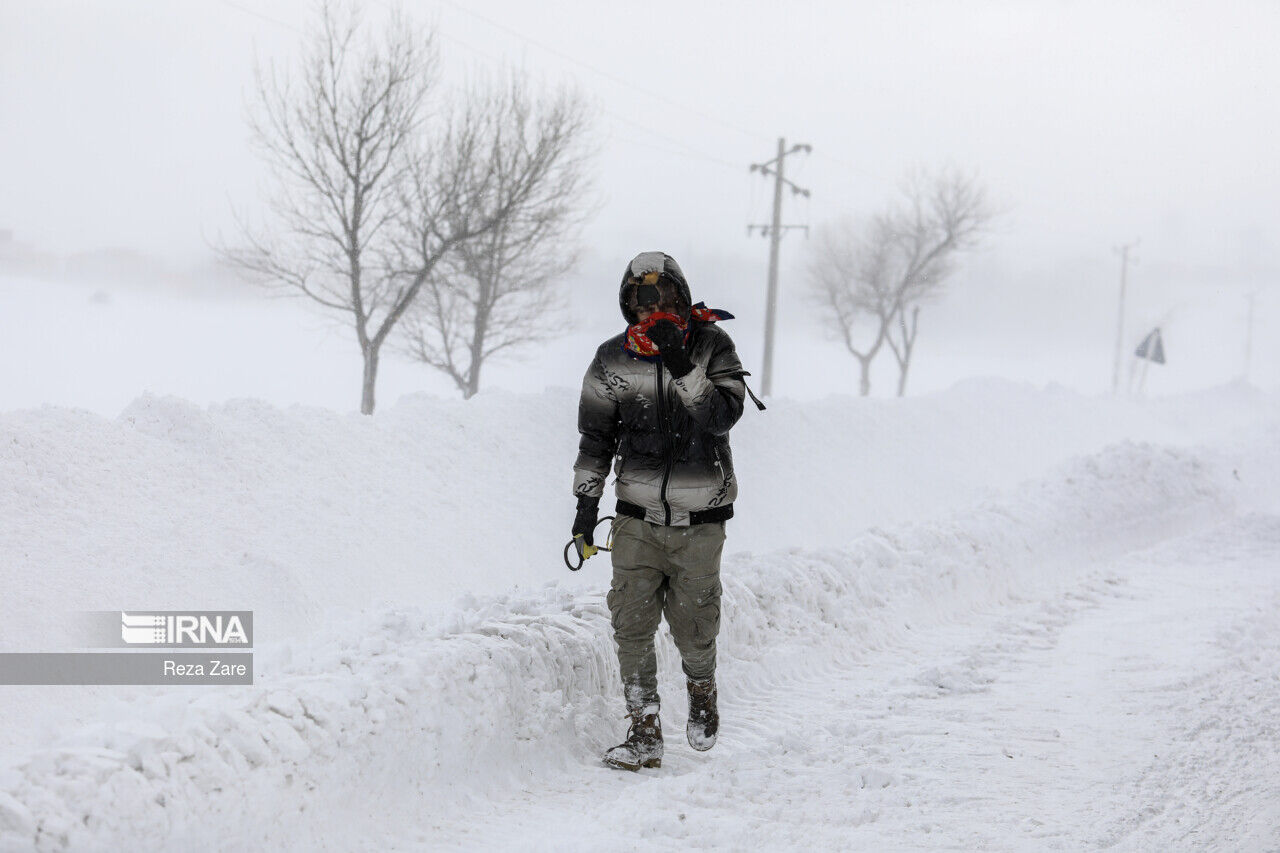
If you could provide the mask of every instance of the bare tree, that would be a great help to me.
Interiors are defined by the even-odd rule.
[[[405,320],[406,349],[415,358],[450,375],[466,399],[478,392],[482,366],[491,355],[542,338],[540,330],[556,298],[555,283],[577,261],[574,240],[583,217],[588,152],[584,143],[588,122],[584,101],[574,92],[563,90],[536,98],[525,83],[513,76],[506,84],[473,90],[453,122],[455,157],[465,148],[476,173],[462,192],[453,195],[467,202],[419,219],[415,229],[416,265],[422,291]],[[452,242],[450,255],[439,252],[453,234],[466,237]]]
[[[976,247],[993,214],[983,189],[974,178],[954,170],[944,170],[934,174],[915,174],[904,183],[905,205],[887,216],[897,258],[896,318],[886,340],[899,368],[898,396],[903,396],[918,334],[921,304],[939,295],[946,280],[954,271],[958,254]]]
[[[894,316],[895,292],[891,278],[891,256],[892,241],[885,232],[887,224],[881,217],[863,225],[847,218],[835,224],[819,227],[809,262],[811,296],[823,307],[831,311],[823,316],[860,364],[860,395],[869,396],[871,385],[870,372],[871,364],[888,338],[890,325]],[[874,333],[866,345],[859,345],[857,337],[866,337],[867,326]]]
[[[361,412],[372,414],[380,350],[403,310],[404,293],[393,265],[393,226],[400,220],[429,95],[435,87],[436,52],[431,35],[419,30],[398,14],[392,14],[380,35],[371,34],[356,7],[337,9],[327,1],[321,5],[317,28],[307,37],[300,65],[290,71],[257,67],[255,101],[250,120],[253,137],[275,180],[268,201],[275,222],[264,234],[241,223],[242,245],[221,248],[223,257],[268,285],[310,298],[322,306],[347,316],[352,321],[363,359]]]
[[[861,366],[861,394],[870,393],[870,364],[886,343],[899,368],[897,395],[903,396],[918,335],[921,305],[938,295],[955,266],[957,254],[975,247],[993,215],[983,190],[976,180],[951,169],[910,176],[903,184],[904,201],[860,226],[848,221],[822,231],[809,267],[813,296],[832,312],[827,316]],[[855,328],[869,326],[877,331],[871,345],[859,350],[853,343]]]

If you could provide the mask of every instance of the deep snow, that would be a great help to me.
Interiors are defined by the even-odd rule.
[[[4,563],[9,619],[0,636],[8,650],[59,641],[56,615],[78,609],[241,607],[257,612],[258,678],[254,688],[204,690],[3,688],[7,764],[0,774],[0,849],[232,848],[605,847],[619,832],[634,845],[739,847],[765,832],[785,846],[1038,847],[1235,840],[1258,850],[1278,842],[1247,779],[1275,779],[1275,678],[1264,665],[1278,641],[1268,613],[1277,593],[1278,423],[1276,399],[1243,386],[1137,404],[986,381],[907,401],[832,400],[749,411],[733,436],[743,490],[724,563],[726,623],[722,646],[723,743],[704,757],[680,747],[684,714],[671,647],[662,648],[669,753],[661,773],[621,779],[596,767],[596,754],[622,733],[603,593],[606,559],[571,577],[558,561],[571,514],[574,395],[483,395],[467,404],[412,397],[371,419],[243,401],[202,409],[172,398],[140,398],[116,419],[52,408],[0,415]],[[1057,746],[1035,746],[1080,695],[1098,719]],[[1146,746],[1162,738],[1182,744],[1170,765],[1144,759]],[[1232,765],[1186,733],[1199,725],[1232,751]],[[1213,803],[1196,792],[1197,779],[1216,779]],[[1117,684],[1097,674],[1127,669],[1139,675]],[[1021,770],[996,772],[993,755]]]

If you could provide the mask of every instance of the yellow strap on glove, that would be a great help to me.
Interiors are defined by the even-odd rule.
[[[572,540],[564,545],[563,558],[566,565],[571,571],[579,571],[586,560],[600,551],[610,551],[612,547],[612,537],[613,531],[611,527],[604,546],[599,546],[585,543],[585,533],[574,534]],[[577,566],[570,562],[570,554],[572,548],[578,559]],[[614,516],[608,516],[602,519],[597,520],[596,524],[606,521],[615,521]]]
[[[600,548],[592,544],[586,544],[584,540],[584,534],[578,534],[574,536],[574,544],[580,559],[584,561],[597,553]]]

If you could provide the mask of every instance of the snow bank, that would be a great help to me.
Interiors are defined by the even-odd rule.
[[[141,396],[114,419],[58,406],[0,414],[0,557],[5,605],[0,647],[10,650],[62,650],[72,646],[65,624],[72,611],[123,609],[253,609],[260,646],[302,636],[350,612],[410,604],[447,612],[457,595],[536,589],[551,578],[579,591],[599,591],[607,582],[607,565],[597,561],[578,575],[567,575],[560,558],[572,517],[570,465],[576,453],[576,394],[566,388],[537,394],[485,393],[470,401],[409,396],[372,418],[297,406],[281,408],[248,399],[203,408],[173,397]],[[727,550],[765,551],[797,545],[812,549],[843,546],[867,527],[897,525],[970,506],[1071,457],[1129,437],[1186,447],[1211,428],[1218,431],[1276,412],[1277,400],[1239,386],[1145,405],[991,380],[965,382],[948,392],[894,401],[836,397],[809,403],[777,399],[764,414],[749,408],[733,435],[741,492]],[[87,688],[9,688],[0,692],[0,755],[49,742],[71,726],[91,722],[118,701],[153,695],[149,689]]]
[[[518,781],[528,764],[580,760],[616,738],[620,698],[603,596],[552,583],[536,593],[474,598],[443,614],[407,608],[352,619],[308,640],[279,646],[263,659],[257,685],[197,695],[176,690],[117,722],[86,728],[59,747],[34,752],[0,778],[0,850],[227,848],[355,846],[369,827],[403,809],[465,801],[468,791]],[[979,608],[1080,580],[1094,560],[1221,517],[1232,503],[1229,463],[1202,452],[1126,442],[1070,463],[1008,496],[938,520],[870,530],[844,548],[800,548],[731,556],[724,561],[726,624],[720,651],[725,682],[748,690],[753,679],[770,679],[769,658],[786,648],[811,648],[814,667],[854,658],[926,623],[959,619]],[[678,668],[668,640],[659,653],[667,696],[679,696]],[[370,823],[352,825],[351,810],[337,807],[356,798]],[[939,683],[965,674],[938,673]]]
[[[4,647],[60,646],[65,638],[50,634],[51,615],[79,609],[253,608],[263,638],[291,636],[320,624],[333,608],[381,607],[400,602],[446,605],[462,593],[485,594],[565,577],[560,555],[572,520],[571,465],[576,452],[576,396],[561,389],[533,395],[483,394],[469,402],[410,397],[373,418],[242,400],[201,408],[176,398],[143,396],[112,421],[87,412],[53,407],[0,414],[0,551],[9,606],[0,634]],[[946,393],[898,401],[835,397],[815,403],[774,402],[766,414],[749,409],[733,435],[741,492],[729,550],[840,546],[869,525],[895,524],[969,506],[1069,458],[1129,437],[1182,446],[1195,441],[1204,418],[1201,402],[1152,407],[994,381],[965,383]],[[1224,392],[1242,417],[1255,416],[1262,403],[1238,392]],[[599,572],[569,578],[579,588],[599,588]]]
[[[569,576],[559,559],[571,514],[569,466],[576,450],[576,396],[563,388],[538,395],[484,394],[468,402],[409,397],[373,418],[241,400],[202,409],[176,398],[142,397],[115,419],[54,407],[0,414],[0,550],[6,606],[0,640],[6,650],[65,650],[62,615],[78,609],[254,609],[258,681],[254,689],[6,688],[0,692],[0,824],[11,847],[113,847],[111,840],[165,839],[226,848],[217,832],[252,827],[244,842],[358,830],[324,818],[326,806],[354,800],[384,809],[410,808],[436,779],[462,791],[488,774],[509,778],[526,762],[585,759],[617,734],[614,664],[602,599],[608,560]],[[1095,399],[1001,382],[969,382],[946,393],[898,401],[836,398],[801,405],[780,399],[764,414],[749,410],[733,435],[743,491],[725,559],[727,622],[722,665],[768,679],[771,650],[812,643],[817,662],[890,642],[918,622],[956,617],[1055,578],[1055,567],[1130,544],[1280,475],[1278,467],[1259,468],[1253,447],[1280,448],[1276,399],[1241,387],[1146,403]],[[1206,435],[1228,455],[1209,457],[1192,447]],[[663,648],[664,672],[673,675],[671,649]],[[1040,484],[1001,494],[1031,476]]]

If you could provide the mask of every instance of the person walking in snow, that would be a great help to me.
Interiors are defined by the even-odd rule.
[[[690,288],[677,261],[663,252],[644,252],[628,263],[619,292],[619,305],[628,327],[599,346],[583,379],[579,410],[580,449],[574,466],[573,492],[578,502],[572,532],[580,560],[595,553],[593,535],[607,476],[616,457],[616,513],[612,528],[612,584],[607,596],[630,726],[626,740],[604,753],[607,765],[628,770],[660,766],[663,751],[654,639],[663,614],[683,662],[689,698],[688,741],[699,752],[714,746],[719,723],[715,677],[716,641],[720,620],[720,560],[737,490],[728,434],[743,413],[746,388],[743,369],[730,336],[715,324],[733,315],[691,302]]]

